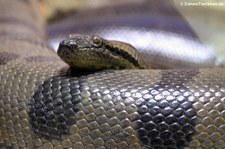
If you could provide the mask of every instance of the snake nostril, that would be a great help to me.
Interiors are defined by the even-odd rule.
[[[72,49],[76,49],[78,46],[76,44],[72,44],[67,46],[70,47]]]

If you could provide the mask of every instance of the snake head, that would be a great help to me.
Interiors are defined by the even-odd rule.
[[[61,59],[65,58],[70,59],[70,57],[77,53],[78,53],[83,50],[85,51],[89,51],[90,49],[97,48],[101,47],[103,42],[103,38],[100,37],[96,35],[97,36],[91,35],[86,35],[72,34],[74,35],[69,35],[66,39],[61,42],[60,41],[59,47],[57,52]]]
[[[90,63],[95,60],[97,56],[96,53],[97,51],[102,49],[104,39],[102,37],[95,35],[88,35],[72,34],[74,35],[69,35],[66,39],[61,42],[60,42],[57,53],[61,59],[65,62],[70,66],[75,68],[79,68],[83,69],[83,67],[88,66],[89,68],[86,69],[90,69],[90,68],[88,65],[88,63]]]
[[[89,35],[84,35],[74,34],[76,35],[71,35],[69,36],[59,44],[59,47],[57,52],[60,58],[65,62],[71,67],[78,69],[93,70],[115,69],[136,68],[143,68],[144,65],[143,65],[138,53],[134,47],[129,44],[123,42],[104,39],[102,37]]]

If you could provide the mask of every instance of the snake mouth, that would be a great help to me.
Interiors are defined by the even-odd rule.
[[[75,46],[71,47],[72,46],[63,43],[63,40],[59,45],[57,52],[57,53],[59,56],[60,57],[64,59],[67,59],[71,57],[71,54],[72,56],[74,52],[73,48],[74,50]]]

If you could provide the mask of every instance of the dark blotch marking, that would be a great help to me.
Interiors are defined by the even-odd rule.
[[[4,65],[10,61],[14,60],[19,57],[17,54],[5,52],[0,52],[0,65]]]
[[[139,120],[139,128],[137,131],[141,142],[148,147],[155,148],[182,148],[187,146],[195,133],[194,126],[195,128],[195,117],[197,114],[192,105],[194,101],[189,101],[188,99],[192,94],[189,89],[185,87],[185,83],[187,83],[192,80],[192,78],[198,74],[197,70],[184,71],[182,70],[168,70],[161,73],[162,77],[160,82],[156,84],[150,89],[149,93],[151,96],[143,101],[138,107],[138,112],[141,116]],[[185,92],[190,94],[183,95]]]
[[[55,138],[60,139],[61,134],[69,134],[69,127],[77,122],[75,118],[74,119],[75,113],[79,111],[78,105],[81,100],[80,94],[74,94],[80,92],[80,86],[82,82],[75,78],[76,77],[71,78],[63,76],[57,76],[50,78],[40,85],[38,89],[33,96],[29,105],[29,113],[30,123],[36,133],[42,137],[49,139]]]
[[[42,62],[55,61],[59,60],[59,59],[55,57],[45,56],[32,56],[24,59],[28,62]]]

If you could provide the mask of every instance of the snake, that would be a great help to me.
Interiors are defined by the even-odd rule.
[[[146,67],[137,50],[131,45],[130,44],[118,41],[107,40],[99,36],[89,35],[70,35],[67,39],[63,40],[59,45],[59,48],[57,52],[60,58],[65,62],[71,67],[77,69],[95,70],[116,69],[123,69],[140,68],[144,68]]]
[[[225,68],[219,68],[162,69],[144,69],[100,70],[96,72],[84,73],[70,67],[60,59],[47,42],[44,21],[37,7],[37,1],[31,0],[0,0],[0,98],[0,148],[18,148],[71,149],[118,148],[145,149],[149,148],[160,149],[178,149],[183,148],[187,149],[210,148],[221,149],[225,148]],[[96,39],[95,43],[100,43]],[[130,52],[132,57],[136,59]]]

